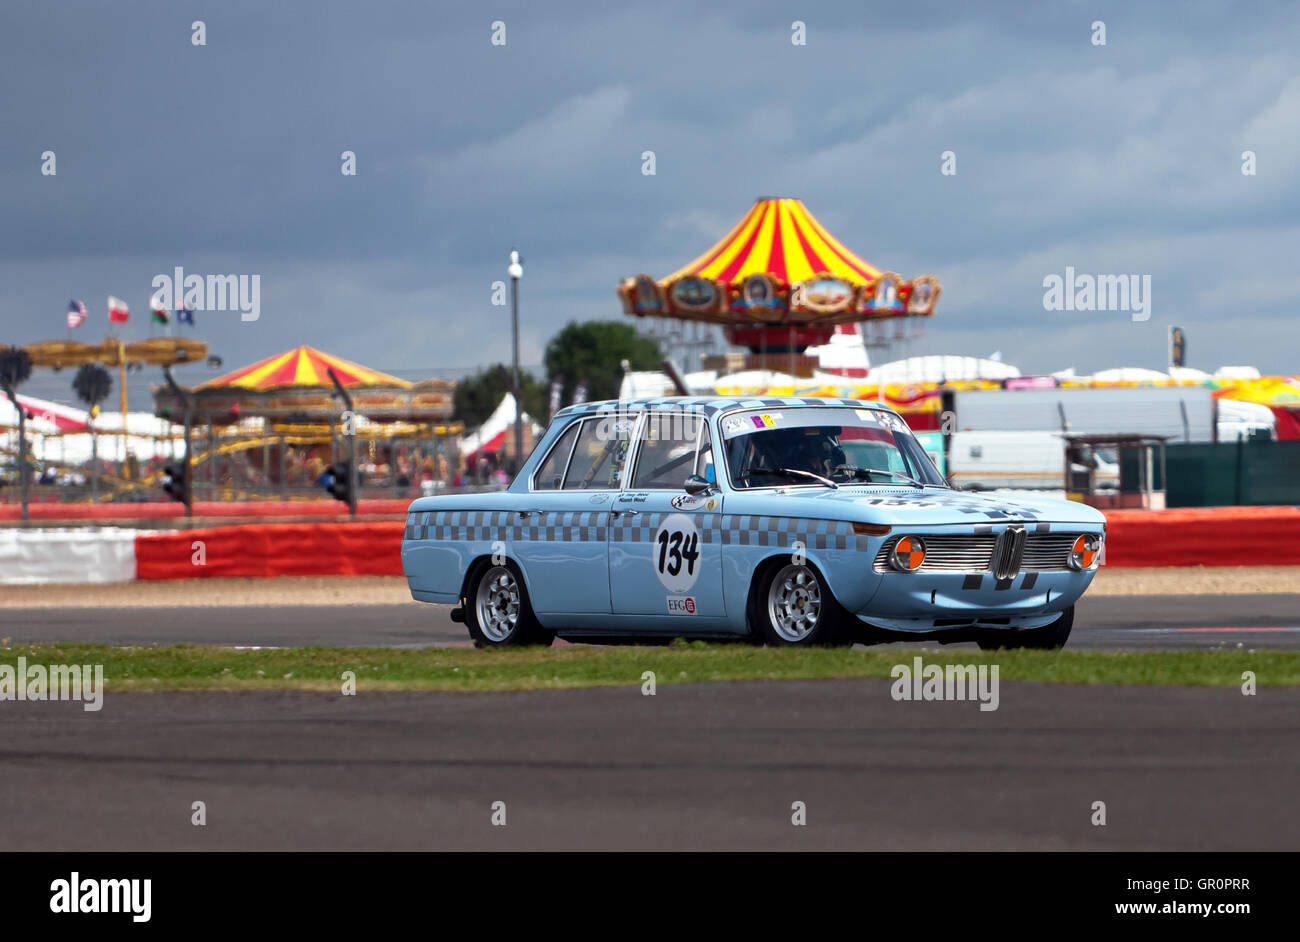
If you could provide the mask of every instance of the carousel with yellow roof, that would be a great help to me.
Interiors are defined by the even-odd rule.
[[[360,485],[400,495],[428,480],[444,481],[457,463],[456,442],[464,427],[451,421],[453,383],[434,379],[416,383],[369,368],[307,346],[299,346],[185,390],[191,424],[198,430],[194,459],[195,493],[215,499],[319,496],[316,482],[322,470],[342,458],[344,435],[355,435]],[[183,421],[184,404],[167,385],[153,388],[156,413],[175,422]],[[352,400],[350,411],[338,395],[335,379]]]
[[[927,274],[908,279],[895,272],[879,269],[845,247],[795,198],[763,198],[716,244],[686,266],[660,280],[644,274],[626,278],[617,289],[625,314],[721,325],[728,342],[751,352],[745,363],[751,368],[787,368],[792,356],[827,343],[839,324],[931,316],[942,289],[936,278]],[[808,373],[816,363],[799,362],[800,372]]]

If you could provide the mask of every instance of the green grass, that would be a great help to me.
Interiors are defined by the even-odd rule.
[[[640,685],[644,671],[654,671],[659,684],[749,680],[804,680],[842,678],[889,678],[892,667],[920,655],[926,664],[998,664],[1000,680],[1089,684],[1240,686],[1243,671],[1253,671],[1260,686],[1300,685],[1300,652],[1255,651],[1119,652],[1082,651],[1042,652],[981,652],[970,649],[894,648],[885,650],[819,649],[796,651],[743,645],[676,642],[667,646],[588,647],[583,646],[487,651],[466,648],[407,650],[315,647],[252,651],[193,645],[119,647],[82,644],[0,644],[0,664],[13,664],[23,655],[28,664],[103,664],[106,689],[113,691],[306,689],[338,692],[345,670],[356,673],[356,690],[506,691]]]

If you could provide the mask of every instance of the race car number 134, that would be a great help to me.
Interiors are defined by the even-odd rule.
[[[700,545],[699,534],[693,520],[685,514],[670,514],[662,523],[656,535],[652,550],[657,576],[666,589],[675,593],[684,593],[694,585],[699,575]]]

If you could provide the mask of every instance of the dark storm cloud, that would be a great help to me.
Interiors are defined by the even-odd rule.
[[[0,14],[0,276],[0,340],[18,343],[60,335],[67,297],[83,298],[93,311],[85,339],[101,336],[105,294],[125,296],[136,312],[127,334],[144,336],[150,278],[181,264],[190,272],[262,274],[262,319],[250,325],[234,314],[200,313],[200,332],[233,366],[304,341],[381,368],[427,369],[479,364],[508,355],[505,312],[488,302],[512,244],[524,251],[525,360],[536,362],[546,338],[567,319],[618,315],[612,288],[620,277],[644,270],[661,276],[704,251],[761,195],[797,195],[848,245],[883,268],[940,276],[946,291],[925,341],[906,352],[992,352],[1031,370],[1161,364],[1167,323],[1189,326],[1195,366],[1248,361],[1272,371],[1297,369],[1277,333],[1293,329],[1300,96],[1295,7],[1285,4],[816,4],[520,4],[56,2],[6,6]],[[1042,310],[1042,278],[1069,265],[1081,271],[1151,273],[1155,292],[1152,322],[1135,326],[1122,314],[1070,315]],[[1258,152],[1259,176],[1240,175],[1242,150]],[[40,176],[40,153],[57,152],[58,176]],[[341,151],[357,153],[358,176],[339,174]],[[492,20],[507,22],[508,45],[489,44]],[[808,46],[790,45],[791,21],[807,23]],[[939,175],[942,151],[957,153],[957,176]],[[206,22],[207,46],[190,46],[190,23]],[[1091,45],[1089,25],[1106,21],[1107,46]],[[641,176],[642,151],[656,152],[657,175]]]

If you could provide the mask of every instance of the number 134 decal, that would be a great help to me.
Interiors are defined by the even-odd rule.
[[[671,592],[682,593],[692,587],[698,578],[700,567],[700,535],[691,517],[684,514],[671,514],[661,523],[652,546],[653,560],[657,576],[662,584]]]
[[[688,575],[693,574],[696,560],[698,559],[698,533],[688,534],[679,530],[671,531],[661,530],[657,540],[659,548],[658,565],[659,572],[674,576],[680,575],[684,563]]]

